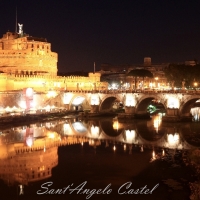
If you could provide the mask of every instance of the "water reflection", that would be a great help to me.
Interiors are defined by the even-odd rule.
[[[160,157],[165,157],[165,149],[190,149],[200,145],[199,126],[194,127],[194,123],[174,124],[161,123],[161,116],[158,115],[147,121],[145,120],[134,120],[124,123],[119,122],[117,118],[113,119],[108,119],[81,121],[72,119],[55,121],[39,124],[33,124],[28,127],[24,126],[1,130],[0,135],[0,178],[5,181],[8,185],[16,184],[26,185],[30,182],[45,179],[51,176],[51,171],[58,163],[58,157],[57,150],[60,145],[64,145],[79,144],[84,145],[85,141],[96,149],[100,144],[105,143],[105,147],[112,146],[114,152],[118,150],[118,145],[121,145],[124,151],[128,151],[130,155],[134,146],[139,147],[141,153],[145,151],[145,148],[152,148],[152,160],[157,159],[158,155],[153,147],[160,147]]]
[[[21,183],[19,184],[27,185],[29,182],[41,180],[46,178],[51,177],[51,172],[52,168],[56,166],[58,162],[57,147],[52,141],[41,139],[37,139],[31,147],[28,146],[23,143],[2,143],[0,147],[0,178],[5,181],[8,185],[12,185],[16,183]],[[44,152],[44,145],[46,149]],[[2,140],[2,135],[1,138]]]
[[[194,122],[199,121],[200,121],[200,107],[195,107],[190,109],[192,110],[190,111],[193,117],[193,121],[196,121]]]

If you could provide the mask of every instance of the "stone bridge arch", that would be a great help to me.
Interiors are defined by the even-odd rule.
[[[167,109],[166,100],[167,99],[165,99],[160,95],[145,95],[140,98],[138,98],[138,100],[136,104],[136,113],[146,113],[147,108],[150,103],[153,99],[155,99],[159,100],[162,105],[163,105],[165,109]]]
[[[194,95],[192,96],[186,97],[182,102],[180,106],[179,113],[181,116],[188,116],[192,115],[190,113],[190,111],[195,102],[200,99],[200,95]]]
[[[73,95],[73,96],[69,104],[69,109],[72,110],[85,110],[90,108],[90,104],[88,96],[83,93],[79,93],[81,94],[77,94]]]
[[[112,108],[113,103],[117,100],[120,102],[123,102],[122,96],[121,95],[109,94],[111,95],[106,95],[106,96],[102,98],[99,108],[99,111],[110,111]]]

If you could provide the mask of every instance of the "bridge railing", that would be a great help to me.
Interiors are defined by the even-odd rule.
[[[200,90],[153,90],[155,89],[149,90],[120,90],[122,89],[116,90],[84,90],[80,89],[82,90],[64,90],[64,92],[79,93],[96,93],[109,94],[113,94],[130,93],[142,93],[147,94],[164,93],[176,93],[193,94],[198,94],[196,95],[200,94]]]

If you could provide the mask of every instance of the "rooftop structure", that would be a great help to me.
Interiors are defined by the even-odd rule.
[[[21,74],[25,75],[25,74],[29,75],[44,74],[57,75],[57,67],[58,57],[57,53],[51,51],[51,44],[47,42],[47,40],[43,38],[32,37],[27,34],[24,34],[21,26],[19,33],[7,31],[0,40],[0,71],[11,74]],[[20,23],[19,26],[20,28]]]

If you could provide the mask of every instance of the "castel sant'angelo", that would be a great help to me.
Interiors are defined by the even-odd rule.
[[[68,90],[74,91],[75,90],[93,90],[100,81],[100,73],[89,73],[88,77],[74,76],[69,76],[65,77],[57,76],[57,70],[58,54],[51,51],[51,43],[47,42],[47,40],[43,38],[33,37],[23,33],[23,24],[18,24],[18,31],[12,32],[6,32],[0,40],[0,108],[13,107],[25,107],[21,104],[23,104],[19,98],[21,92],[26,88],[31,88],[35,95],[40,93],[40,97],[42,93],[50,93],[50,95],[56,92]],[[36,104],[42,106],[42,101],[44,102],[47,100],[44,94],[37,102],[39,101],[41,102]],[[9,98],[6,98],[9,93]]]

